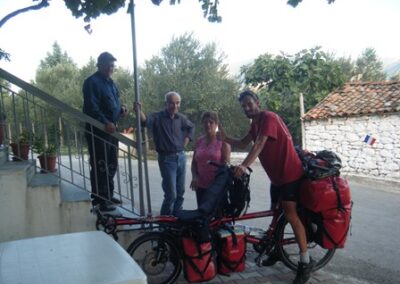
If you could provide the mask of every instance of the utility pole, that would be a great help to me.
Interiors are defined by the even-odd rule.
[[[140,213],[141,217],[145,215],[144,200],[144,190],[143,177],[145,178],[147,201],[148,213],[151,214],[151,206],[149,188],[149,186],[147,160],[145,149],[143,149],[143,141],[141,125],[140,117],[140,113],[141,109],[138,107],[136,114],[136,146],[138,162],[138,170],[139,192]],[[131,17],[132,46],[133,52],[133,58],[134,80],[134,90],[135,95],[134,102],[140,103],[140,98],[138,76],[137,57],[136,38],[135,15],[135,7],[134,0],[130,0],[129,10]],[[132,197],[132,210],[134,207],[133,203],[134,199]],[[144,163],[144,173],[143,170],[143,161]]]
[[[304,114],[304,100],[303,95],[301,92],[299,96],[300,113],[301,131],[301,143],[302,149],[304,149],[306,148],[305,135],[305,130],[303,118]]]

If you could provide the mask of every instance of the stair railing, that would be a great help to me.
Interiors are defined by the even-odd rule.
[[[101,137],[104,129],[103,124],[66,104],[32,85],[20,79],[0,68],[0,91],[0,129],[5,145],[12,143],[16,144],[17,153],[11,156],[11,159],[18,160],[29,159],[35,161],[42,153],[37,153],[36,149],[41,149],[49,157],[51,150],[56,151],[57,170],[49,170],[47,162],[42,166],[36,166],[40,172],[58,176],[60,182],[69,183],[80,189],[90,193],[93,197],[97,196],[101,198],[97,189],[91,190],[93,181],[103,177],[98,175],[98,171],[93,171],[91,179],[88,149],[88,143],[97,139],[104,143],[104,147],[109,149],[116,146],[118,153],[117,168],[103,167],[100,172],[106,176],[108,190],[111,183],[114,187],[114,197],[122,201],[120,207],[135,214],[143,216],[152,212],[148,182],[143,183],[147,189],[139,188],[139,176],[137,172],[136,143],[133,139],[133,133],[131,139],[117,132],[110,135],[119,141],[115,146]],[[23,156],[22,139],[31,146],[28,156]],[[114,182],[109,183],[109,176],[112,171],[116,171]],[[139,201],[147,199],[147,204]],[[106,157],[104,164],[109,165]],[[94,167],[99,163],[93,162]],[[104,199],[111,199],[110,195]]]

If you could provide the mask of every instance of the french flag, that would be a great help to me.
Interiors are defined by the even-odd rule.
[[[376,139],[370,135],[368,133],[365,137],[364,142],[371,146],[376,142]]]

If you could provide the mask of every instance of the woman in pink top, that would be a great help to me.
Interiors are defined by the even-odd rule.
[[[201,122],[203,126],[204,135],[201,136],[197,139],[193,156],[191,168],[192,174],[191,188],[196,191],[197,206],[201,204],[204,193],[214,180],[218,168],[207,163],[208,161],[212,161],[223,164],[230,162],[231,149],[229,144],[218,139],[217,138],[217,129],[219,121],[217,113],[213,112],[204,112],[202,116]]]

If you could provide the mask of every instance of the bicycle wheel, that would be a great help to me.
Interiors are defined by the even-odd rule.
[[[281,259],[284,264],[289,268],[295,271],[297,270],[298,263],[300,259],[299,256],[299,248],[293,231],[291,226],[283,216],[278,224],[276,234],[276,248]],[[316,243],[312,241],[308,241],[308,251],[311,258],[317,263],[314,267],[313,272],[321,268],[327,264],[331,259],[335,253],[335,249],[325,249],[320,246]]]
[[[182,269],[181,256],[177,244],[168,235],[163,233],[152,232],[150,233],[146,233],[135,240],[129,247],[127,251],[142,269],[147,276],[147,283],[152,284],[161,284],[174,283],[180,274]]]

